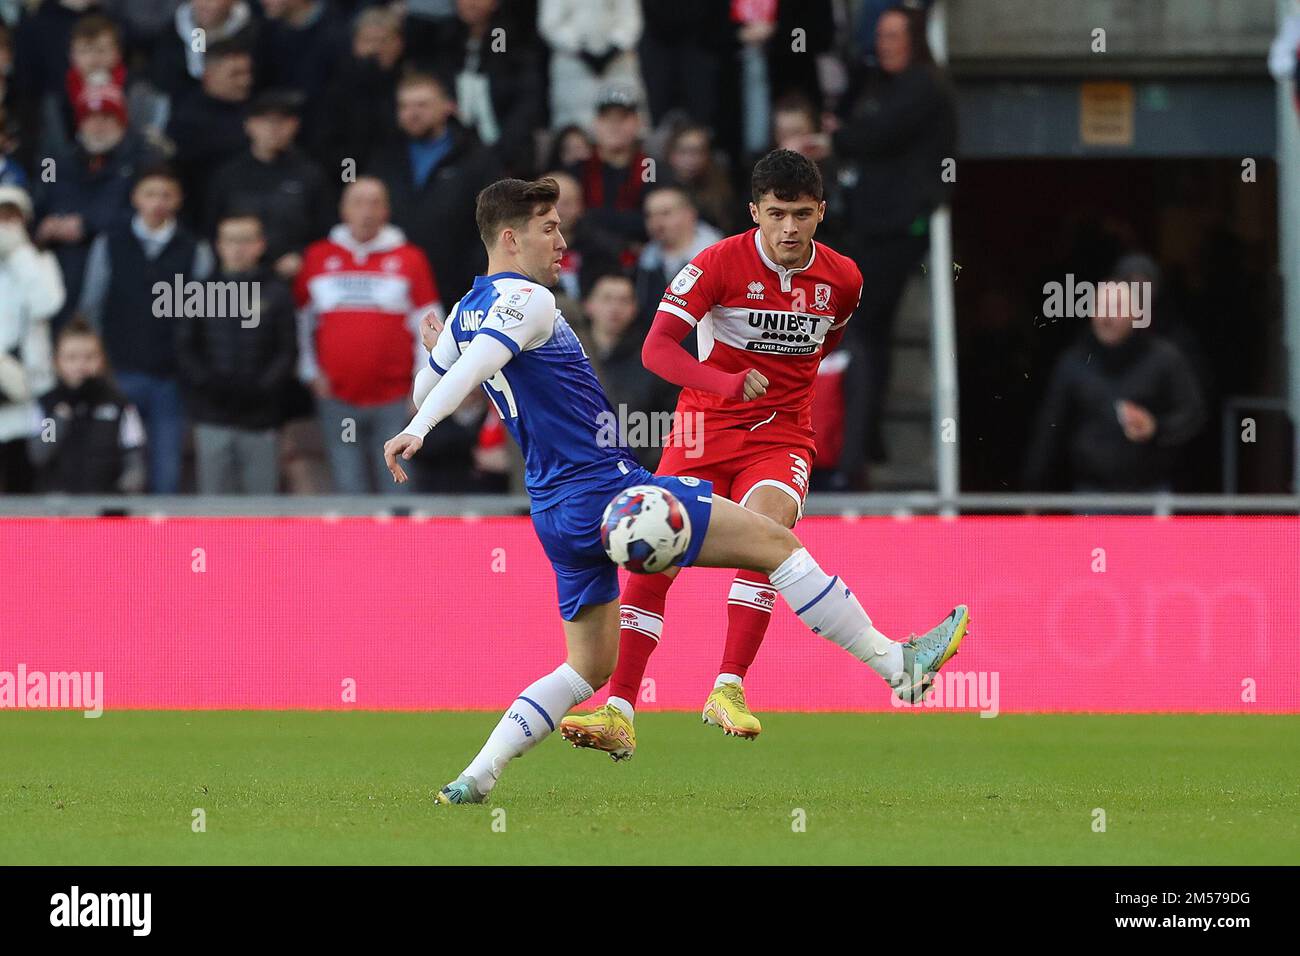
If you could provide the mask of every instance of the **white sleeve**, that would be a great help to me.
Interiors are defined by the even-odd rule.
[[[431,369],[440,376],[445,376],[460,356],[459,348],[455,341],[450,324],[456,315],[453,311],[453,316],[446,320],[427,362]]]
[[[488,311],[475,335],[475,339],[486,335],[496,339],[510,349],[513,355],[541,346],[551,338],[554,330],[556,311],[554,295],[547,288],[537,285],[529,285],[506,293],[499,297]]]
[[[500,371],[516,354],[504,336],[490,334],[475,336],[454,365],[433,387],[421,403],[418,411],[403,433],[423,439],[433,427],[453,413],[469,395],[474,390]]]

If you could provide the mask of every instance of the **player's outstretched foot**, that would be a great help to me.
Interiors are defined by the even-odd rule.
[[[629,759],[633,754],[636,746],[635,730],[632,722],[615,706],[606,703],[588,715],[568,715],[561,721],[560,730],[562,736],[576,747],[590,748],[609,753],[614,761]]]
[[[942,622],[925,634],[911,639],[903,645],[904,672],[896,677],[893,683],[895,694],[902,700],[909,703],[919,703],[932,684],[935,676],[942,666],[955,655],[960,644],[967,631],[970,620],[969,610],[966,605],[958,605]]]
[[[716,687],[709,696],[702,713],[702,722],[723,728],[725,734],[752,740],[758,736],[762,729],[760,721],[752,713],[747,706],[742,685],[738,683],[725,683]]]
[[[480,792],[473,778],[467,775],[462,775],[454,781],[443,787],[434,797],[435,805],[442,805],[447,806],[461,804],[483,803],[486,799],[486,795]]]

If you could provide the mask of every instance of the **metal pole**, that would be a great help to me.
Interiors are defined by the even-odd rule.
[[[932,312],[932,356],[934,387],[932,406],[937,489],[942,500],[953,502],[959,493],[958,386],[957,370],[951,220],[949,207],[941,206],[930,218],[930,276]],[[946,2],[939,0],[931,10],[927,36],[936,62],[943,66],[947,64]],[[955,514],[954,507],[944,507],[943,515]],[[935,169],[930,175],[941,175],[941,170]]]
[[[1282,78],[1277,81],[1277,118],[1278,218],[1283,315],[1287,348],[1290,416],[1295,438],[1293,449],[1293,490],[1300,493],[1300,128],[1297,121],[1294,78]],[[1294,0],[1278,0],[1276,7],[1279,33],[1286,18],[1297,10]]]

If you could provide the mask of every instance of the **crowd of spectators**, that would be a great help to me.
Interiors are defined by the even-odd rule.
[[[0,491],[308,492],[506,491],[518,469],[496,414],[476,395],[427,440],[405,487],[387,480],[378,449],[409,418],[411,369],[423,361],[428,336],[486,261],[474,224],[475,193],[501,175],[556,177],[568,245],[557,296],[616,404],[648,413],[671,411],[675,391],[640,367],[640,344],[665,286],[692,256],[723,236],[749,227],[748,170],[773,145],[800,151],[822,166],[829,212],[818,237],[856,259],[867,282],[818,419],[829,424],[818,469],[824,487],[861,488],[867,462],[884,456],[879,426],[889,381],[892,319],[927,246],[929,216],[951,188],[937,173],[956,148],[953,94],[928,53],[922,0],[477,0],[0,0]],[[252,313],[201,305],[190,309],[184,283],[256,289]],[[159,309],[160,287],[174,288],[173,309]],[[636,450],[653,468],[658,441]]]

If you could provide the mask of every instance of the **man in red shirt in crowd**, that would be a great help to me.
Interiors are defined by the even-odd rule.
[[[308,246],[295,285],[300,331],[300,375],[315,393],[336,491],[358,494],[409,489],[390,480],[379,453],[387,437],[401,430],[409,420],[411,383],[414,373],[426,366],[427,356],[419,335],[420,319],[432,309],[440,323],[443,313],[428,259],[389,219],[388,191],[380,180],[362,176],[345,188],[340,205],[342,223],[332,228],[328,237]]]
[[[750,211],[757,228],[709,246],[682,268],[664,294],[642,352],[645,367],[683,388],[658,474],[712,479],[716,492],[791,528],[800,517],[815,449],[811,415],[814,385],[821,358],[835,349],[863,291],[861,274],[852,260],[812,240],[825,212],[822,179],[815,163],[790,150],[773,150],[754,167]],[[566,717],[560,728],[573,743],[611,752],[615,759],[630,756],[636,742],[630,726],[645,666],[661,635],[667,594],[678,568],[658,575],[632,576],[622,596],[619,658],[607,704],[589,715]],[[739,570],[728,595],[728,631],[720,672],[702,713],[705,720],[732,735],[754,738],[762,726],[746,705],[742,683],[769,625],[776,594],[764,576]],[[680,344],[694,329],[697,334],[698,360]]]

